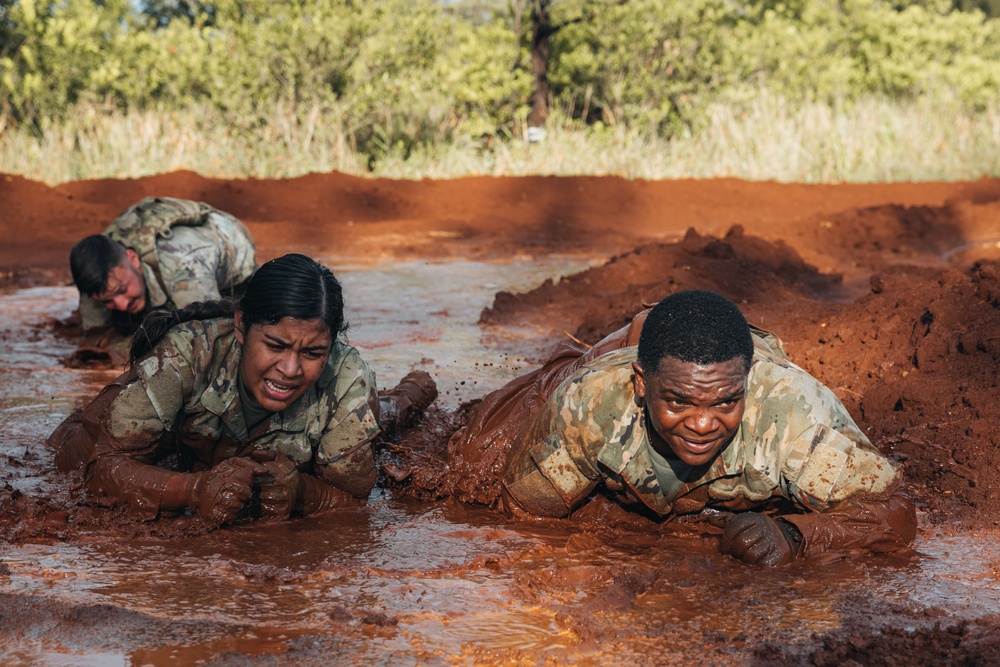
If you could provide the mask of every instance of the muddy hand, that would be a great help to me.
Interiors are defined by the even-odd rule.
[[[281,519],[288,519],[295,507],[299,497],[300,485],[300,476],[296,463],[282,454],[278,454],[275,460],[264,462],[259,464],[268,471],[257,479],[260,489],[261,511],[263,517],[271,517]]]
[[[801,537],[793,526],[786,522],[779,522],[761,513],[747,512],[735,516],[730,520],[723,534],[720,544],[720,552],[729,554],[747,564],[774,566],[790,563],[795,557],[801,542]]]
[[[231,522],[238,514],[252,494],[252,487],[254,476],[268,474],[263,465],[246,459],[238,458],[230,458],[221,462],[208,471],[194,474],[193,482],[187,491],[188,505],[196,510],[198,514],[221,524]]]

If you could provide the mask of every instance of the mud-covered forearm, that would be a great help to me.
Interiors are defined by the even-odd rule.
[[[367,495],[360,497],[337,487],[316,476],[309,474],[300,474],[298,498],[294,509],[296,513],[305,516],[317,514],[334,509],[359,506],[365,503]]]
[[[188,485],[184,478],[188,476],[145,463],[126,454],[112,454],[99,457],[85,468],[85,482],[89,492],[99,504],[114,507],[124,507],[144,519],[156,519],[162,510],[181,510],[188,506],[185,491]]]
[[[142,518],[155,519],[161,510],[183,509],[186,505],[182,495],[172,502],[170,493],[164,499],[164,493],[172,479],[176,484],[180,474],[154,466],[150,461],[160,446],[162,433],[158,431],[137,431],[128,438],[116,438],[111,431],[113,409],[129,388],[133,388],[132,397],[145,397],[145,393],[137,379],[137,371],[132,369],[107,386],[85,409],[70,416],[55,430],[48,440],[48,444],[56,450],[56,467],[61,471],[81,470],[88,489],[97,502],[106,506],[127,507]],[[146,398],[146,414],[155,415],[155,411]]]
[[[826,511],[813,513],[781,516],[782,520],[790,522],[802,533],[803,541],[798,557],[809,557],[820,553],[832,551],[864,551],[876,553],[885,553],[903,550],[910,546],[916,534],[916,514],[914,502],[903,492],[898,490],[885,500],[863,500],[849,499]]]
[[[378,474],[375,466],[373,449],[370,442],[357,443],[344,457],[332,464],[315,464],[314,469],[314,476],[319,480],[349,495],[363,500],[367,498],[375,484]]]

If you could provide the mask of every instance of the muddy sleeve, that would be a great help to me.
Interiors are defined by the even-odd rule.
[[[902,491],[898,490],[887,498],[880,500],[855,498],[844,501],[824,511],[805,514],[787,515],[780,518],[791,523],[801,532],[803,540],[799,557],[810,557],[827,552],[862,553],[866,552],[883,553],[904,550],[910,546],[916,534],[916,515],[914,502]]]
[[[844,407],[828,388],[795,367],[791,367],[786,379],[776,384],[757,424],[775,436],[772,442],[780,459],[780,484],[784,495],[806,512],[782,517],[797,527],[803,535],[801,554],[807,556],[830,551],[893,551],[905,548],[912,542],[916,531],[915,508],[911,500],[901,493],[902,467],[882,455],[859,429]]]
[[[318,449],[315,455],[315,473],[318,478],[338,489],[360,498],[366,498],[374,485],[377,475],[375,466],[373,441],[380,432],[378,424],[378,399],[374,376],[370,369],[358,358],[359,363],[342,369],[342,376],[328,387],[324,396],[326,419]]]
[[[831,390],[801,369],[786,361],[775,363],[757,361],[751,371],[742,429],[742,441],[747,448],[746,466],[754,469],[756,477],[772,479],[783,496],[812,511],[822,511],[854,497],[886,498],[898,487],[901,476],[900,467],[880,454],[858,427],[844,406]]]
[[[93,442],[92,452],[84,468],[85,482],[92,496],[101,504],[126,507],[142,518],[154,520],[162,509],[179,509],[184,505],[174,498],[165,503],[164,492],[179,474],[153,465],[161,448],[170,444],[169,433],[183,407],[186,365],[170,355],[171,347],[167,344],[158,348],[157,353],[145,359],[103,392],[91,409],[85,411],[84,426]]]
[[[160,273],[162,277],[166,293],[177,308],[182,308],[194,302],[220,299],[220,293],[217,274],[219,266],[221,249],[207,240],[203,235],[193,228],[175,227],[171,238],[157,241],[157,253]]]
[[[504,501],[510,514],[520,510],[533,515],[563,517],[584,501],[602,479],[594,459],[583,442],[574,435],[583,431],[576,425],[563,423],[563,417],[574,412],[565,406],[566,394],[560,390],[550,398],[515,442],[508,457],[502,480]]]

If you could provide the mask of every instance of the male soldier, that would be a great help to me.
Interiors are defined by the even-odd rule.
[[[70,258],[72,275],[80,294],[81,325],[84,332],[113,325],[122,334],[131,334],[150,310],[158,308],[177,309],[194,302],[229,296],[252,276],[256,268],[254,240],[245,225],[233,216],[203,203],[166,197],[147,197],[120,214],[103,233],[85,238],[73,248]]]
[[[719,549],[749,564],[779,565],[827,551],[890,552],[907,548],[916,534],[915,504],[900,492],[901,470],[875,449],[831,391],[787,359],[776,336],[750,328],[734,303],[717,294],[700,290],[673,294],[586,354],[558,354],[528,383],[516,381],[483,400],[487,414],[477,414],[449,446],[449,451],[471,451],[477,441],[489,442],[498,433],[512,440],[502,480],[502,502],[509,513],[564,517],[598,490],[666,519],[688,514],[726,524]],[[517,414],[510,402],[538,411],[526,426],[513,427],[514,418],[495,419],[500,405],[505,415]]]

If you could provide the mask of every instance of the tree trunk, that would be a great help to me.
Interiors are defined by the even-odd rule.
[[[543,127],[547,118],[549,109],[548,104],[550,93],[548,78],[548,70],[550,54],[550,38],[554,31],[551,24],[550,9],[551,0],[532,0],[532,27],[531,58],[532,72],[535,79],[535,85],[531,98],[531,110],[527,118],[529,127]]]

